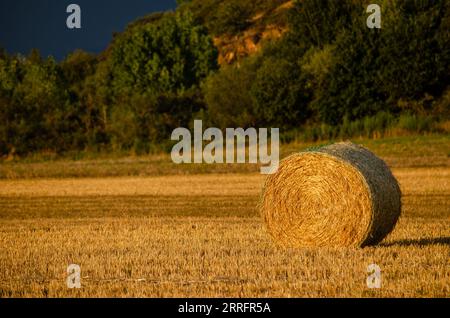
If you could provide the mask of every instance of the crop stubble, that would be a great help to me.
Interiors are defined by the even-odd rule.
[[[219,174],[181,176],[75,179],[0,180],[0,297],[64,297],[73,296],[88,297],[142,297],[205,297],[209,296],[232,297],[276,297],[281,296],[304,297],[316,296],[323,297],[377,296],[384,297],[448,297],[450,293],[450,167],[431,168],[398,168],[392,170],[400,183],[403,194],[403,214],[394,231],[379,246],[361,249],[349,248],[308,248],[296,250],[282,250],[275,247],[266,232],[256,207],[264,179],[258,174]],[[65,282],[67,265],[73,263],[81,265],[82,287],[79,291],[68,289]],[[369,290],[366,285],[366,267],[372,263],[378,264],[382,270],[382,289]]]

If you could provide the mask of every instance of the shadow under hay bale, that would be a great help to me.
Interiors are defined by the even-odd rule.
[[[335,144],[317,149],[292,155],[282,161],[277,172],[267,178],[260,203],[260,209],[268,231],[277,244],[284,247],[329,246],[357,246],[361,247],[378,244],[393,229],[400,215],[401,209],[401,192],[397,181],[386,164],[369,150],[352,143],[347,142]]]
[[[384,242],[380,244],[380,246],[387,247],[411,246],[418,246],[422,247],[434,245],[450,245],[450,237],[437,237],[433,238],[428,238],[412,239],[408,239],[398,240],[390,242]]]

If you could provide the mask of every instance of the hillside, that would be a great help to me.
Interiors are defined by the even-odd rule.
[[[236,32],[216,34],[214,38],[214,43],[217,48],[219,53],[219,57],[218,61],[220,65],[227,64],[231,64],[259,51],[266,42],[280,38],[287,30],[287,17],[289,9],[293,7],[293,1],[278,1],[283,3],[280,4],[276,1],[268,1],[277,5],[273,7],[259,9],[252,12],[251,18],[246,20],[247,23],[243,29]]]
[[[263,45],[269,41],[280,38],[287,30],[287,23],[288,13],[294,4],[294,0],[262,0],[247,2],[228,0],[192,0],[181,3],[177,11],[191,11],[197,22],[207,27],[209,32],[213,36],[214,44],[218,51],[218,61],[219,65],[232,64],[260,50]],[[130,23],[125,33],[129,32],[136,27],[154,23],[163,17],[161,13],[154,13]]]

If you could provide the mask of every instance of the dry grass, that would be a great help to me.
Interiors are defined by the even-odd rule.
[[[325,297],[373,296],[388,297],[449,297],[450,291],[450,167],[434,168],[412,168],[392,169],[399,181],[403,194],[403,214],[393,232],[379,246],[361,249],[345,248],[310,248],[295,250],[280,250],[273,245],[256,210],[256,205],[264,177],[254,174],[172,176],[143,178],[7,180],[0,181],[0,296],[5,297],[128,297],[132,296],[163,297],[179,296],[200,297],[210,296],[273,297],[283,296],[302,297],[316,296]],[[69,290],[65,283],[67,265],[73,263],[80,264],[82,272],[82,290]],[[366,267],[375,262],[382,268],[382,289],[371,290],[366,287]]]
[[[59,158],[52,156],[37,155],[34,157],[16,161],[0,161],[0,179],[47,178],[83,178],[141,176],[186,175],[200,174],[259,173],[259,166],[255,164],[222,164],[200,165],[195,164],[177,165],[172,163],[169,154],[154,155],[135,157],[116,157],[111,154],[86,154],[85,157],[65,158]],[[450,135],[437,135],[435,136],[415,136],[380,139],[376,140],[368,139],[357,139],[353,141],[367,147],[378,156],[383,158],[390,167],[450,167]],[[311,143],[294,143],[283,144],[280,149],[282,158],[294,153],[323,144],[323,142]]]

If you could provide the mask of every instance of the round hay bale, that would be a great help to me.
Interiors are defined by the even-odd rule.
[[[394,227],[400,215],[401,207],[401,192],[397,181],[386,164],[367,149],[349,142],[331,145],[313,150],[292,155],[281,161],[278,171],[267,178],[260,203],[260,209],[265,221],[268,231],[276,243],[284,247],[333,246],[355,246],[362,247],[379,243]]]

